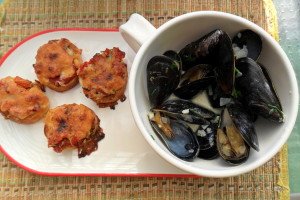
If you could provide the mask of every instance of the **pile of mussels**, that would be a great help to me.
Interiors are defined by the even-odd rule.
[[[179,53],[170,50],[161,55],[152,57],[147,66],[147,86],[151,109],[149,113],[149,119],[152,127],[172,154],[186,161],[191,161],[197,157],[205,159],[213,159],[219,156],[230,164],[238,165],[246,161],[249,156],[250,147],[259,152],[259,145],[254,123],[258,115],[281,124],[284,120],[284,116],[280,102],[267,71],[257,60],[262,48],[262,41],[259,35],[250,30],[242,30],[231,39],[226,32],[218,29],[207,34],[201,38],[185,46]],[[206,92],[211,106],[222,112],[216,112],[212,109],[208,109],[192,99],[201,92]],[[176,97],[170,99],[171,95]]]

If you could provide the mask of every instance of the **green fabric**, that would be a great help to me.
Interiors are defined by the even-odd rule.
[[[299,87],[300,67],[300,23],[299,25],[300,17],[300,4],[299,0],[291,0],[287,1],[283,0],[274,0],[277,11],[279,23],[280,44],[288,56],[291,61],[297,76]],[[298,117],[295,126],[291,135],[288,141],[288,155],[289,165],[290,185],[291,193],[300,193],[300,149],[299,151],[300,144],[300,119],[299,115],[300,113],[298,110]]]

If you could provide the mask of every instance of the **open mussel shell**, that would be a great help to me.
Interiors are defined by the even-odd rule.
[[[165,145],[168,150],[174,155],[179,158],[187,161],[191,161],[198,156],[200,147],[196,137],[190,128],[181,121],[177,120],[173,120],[162,114],[164,113],[155,112],[152,117],[149,117],[151,125],[162,141]]]
[[[170,116],[174,118],[182,120],[188,123],[195,124],[208,125],[210,120],[214,119],[217,115],[212,111],[207,109],[199,105],[187,100],[177,99],[173,99],[171,100],[165,101],[164,103],[157,107],[152,109],[154,111],[158,111]]]
[[[180,67],[179,67],[177,62],[176,62],[172,59],[166,56],[155,56],[149,60],[147,67],[147,87],[150,103],[151,105],[156,106],[160,104],[165,100],[171,95],[178,85],[180,80]]]
[[[266,78],[261,68],[255,61],[250,58],[242,58],[236,61],[236,65],[237,69],[243,74],[241,76],[236,78],[236,87],[241,93],[243,101],[246,105],[253,113],[276,122],[282,123],[284,120],[284,115],[280,103],[279,99],[273,87],[272,83],[269,83],[271,79],[270,78]]]
[[[257,151],[259,151],[259,148],[257,136],[252,118],[245,109],[241,103],[235,100],[230,105],[229,103],[222,112],[221,118],[221,123],[217,131],[217,145],[219,153],[224,160],[230,163],[235,165],[240,164],[246,161],[249,155],[250,147],[251,147]]]
[[[258,139],[255,128],[253,120],[253,116],[244,108],[242,104],[236,101],[232,103],[227,105],[222,117],[225,118],[227,113],[225,112],[227,111],[234,125],[240,133],[245,142],[251,147],[257,151],[259,151],[259,146]]]
[[[182,75],[181,80],[181,81],[178,88],[174,91],[174,94],[178,97],[184,99],[191,99],[201,91],[205,90],[215,79],[212,73],[212,66],[207,64],[200,64],[191,68]]]
[[[262,49],[262,41],[259,35],[251,30],[247,29],[241,31],[234,36],[232,40],[232,45],[236,59],[238,59],[244,57],[248,57],[256,61],[258,59]]]
[[[217,140],[217,146],[219,154],[226,162],[231,164],[234,165],[238,165],[243,163],[248,159],[250,150],[249,146],[244,141],[240,135],[235,129],[233,126],[221,129],[219,128],[217,131],[217,137],[216,142]]]

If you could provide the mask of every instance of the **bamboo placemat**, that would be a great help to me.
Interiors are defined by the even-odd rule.
[[[285,145],[281,152],[263,166],[249,173],[236,177],[219,179],[207,178],[194,178],[116,177],[48,177],[32,174],[16,166],[0,153],[0,199],[250,199],[289,199],[289,189],[287,163],[287,149]],[[246,18],[262,27],[278,39],[276,12],[271,0],[164,0],[150,0],[146,1],[134,0],[71,1],[63,0],[48,1],[30,0],[10,0],[0,7],[0,57],[19,41],[32,34],[47,29],[66,27],[83,27],[116,28],[126,21],[132,13],[137,12],[146,17],[153,25],[157,27],[176,16],[192,11],[205,10],[217,10],[232,13]]]

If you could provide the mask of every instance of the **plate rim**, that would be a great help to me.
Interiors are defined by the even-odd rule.
[[[46,176],[92,176],[113,177],[117,177],[115,176],[124,177],[158,177],[181,178],[199,178],[201,177],[193,174],[177,174],[155,173],[138,173],[136,172],[130,173],[79,173],[53,172],[41,171],[34,169],[33,169],[22,164],[12,157],[0,144],[0,152],[2,152],[8,159],[10,161],[19,167],[31,173]],[[76,31],[99,32],[118,32],[120,31],[116,28],[56,28],[52,29],[48,29],[38,32],[27,37],[22,40],[16,44],[5,53],[0,60],[0,68],[2,65],[11,54],[19,47],[23,44],[32,39],[38,36],[53,32],[70,31]]]

